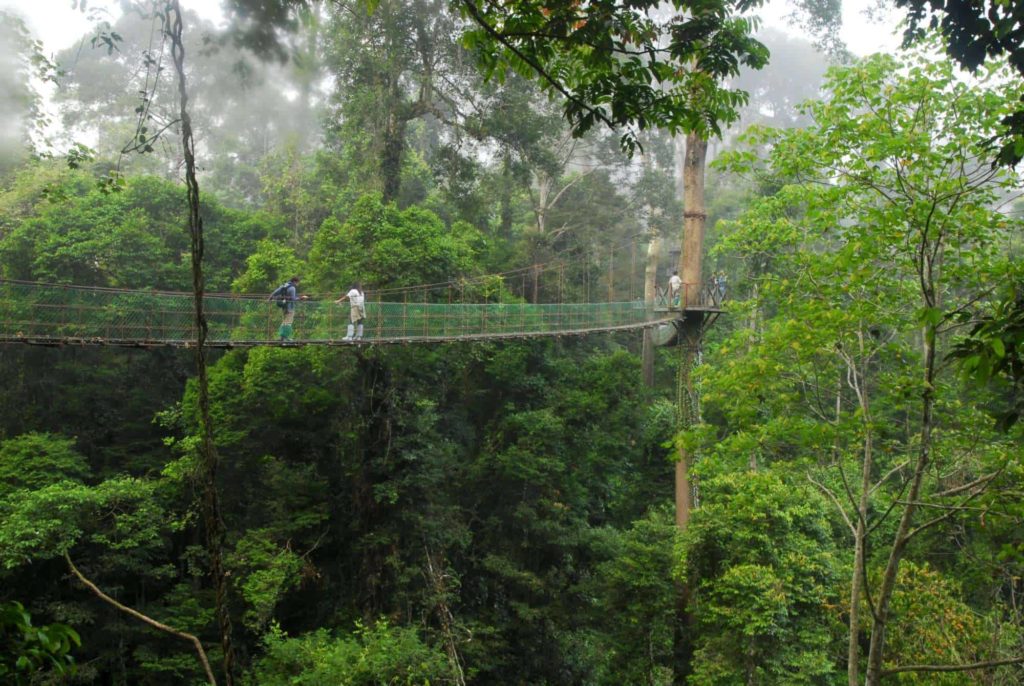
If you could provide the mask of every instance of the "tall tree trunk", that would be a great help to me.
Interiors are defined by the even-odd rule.
[[[395,201],[398,197],[400,191],[402,159],[404,148],[405,121],[397,112],[393,111],[387,115],[381,160],[382,196],[385,203]]]
[[[860,348],[859,360],[863,361],[860,371],[852,358],[847,361],[853,376],[847,377],[854,380],[854,389],[858,402],[864,434],[862,450],[862,469],[861,488],[854,531],[855,545],[850,597],[848,634],[848,686],[858,686],[860,649],[859,642],[860,616],[860,602],[866,578],[866,551],[867,521],[873,465],[873,432],[864,336],[863,330],[858,333]],[[837,389],[836,412],[836,420],[839,421],[841,409],[841,398]]]
[[[859,660],[860,656],[859,641],[860,613],[860,599],[863,592],[863,573],[865,569],[865,538],[866,532],[863,518],[858,518],[855,528],[855,554],[852,573],[849,611],[848,636],[848,686],[859,686]],[[862,493],[861,502],[865,502],[866,498]]]
[[[182,36],[183,22],[178,0],[172,0],[168,15],[172,55],[178,79],[186,183],[189,208],[188,223],[190,238],[196,332],[195,360],[197,373],[199,421],[201,435],[200,454],[203,489],[203,521],[215,595],[216,614],[221,636],[225,685],[233,686],[235,656],[232,639],[232,623],[228,609],[226,573],[223,566],[222,554],[225,536],[224,524],[220,514],[217,476],[219,461],[213,437],[207,369],[207,342],[208,328],[204,310],[204,283],[203,266],[204,246],[203,225],[200,213],[200,193],[195,171],[194,142],[188,108],[188,99],[184,64],[185,54]]]
[[[888,559],[878,591],[870,640],[865,686],[880,686],[882,679],[886,627],[892,596],[895,590],[899,567],[909,542],[914,535],[911,529],[925,474],[932,462],[932,436],[934,420],[936,347],[939,323],[929,320],[923,326],[923,382],[919,445],[915,467],[908,492],[903,500],[905,504],[890,550]],[[921,231],[916,264],[923,305],[926,310],[938,309],[940,298],[937,283],[937,272],[942,253],[942,234],[929,235],[930,227],[926,225]]]
[[[698,135],[691,132],[687,137],[687,143],[683,169],[684,183],[684,223],[679,267],[684,289],[684,307],[699,306],[704,233],[706,214],[704,210],[704,165],[708,143]],[[683,353],[680,359],[678,398],[679,430],[685,430],[692,424],[694,417],[692,410],[683,403],[689,404],[693,396],[692,369],[700,334],[700,321],[699,317],[685,317],[680,334]],[[684,448],[680,447],[675,480],[676,521],[680,529],[687,528],[690,507],[689,458]]]
[[[657,236],[653,236],[648,247],[647,262],[645,269],[644,292],[644,299],[645,307],[649,309],[655,306],[657,283],[657,269],[662,247],[662,239]],[[643,330],[642,366],[643,382],[648,387],[654,387],[654,354],[653,333],[652,329],[648,328]]]
[[[704,178],[707,142],[698,135],[691,132],[687,137],[686,154],[684,160],[684,227],[680,257],[679,271],[683,282],[685,307],[695,307],[700,305],[702,278],[702,259],[706,217],[704,191]]]
[[[865,686],[881,686],[886,628],[892,595],[895,589],[899,566],[910,538],[911,526],[925,473],[931,462],[931,454],[933,421],[936,325],[929,324],[925,326],[924,347],[924,385],[919,448],[914,473],[905,500],[905,505],[895,534],[886,566],[878,592],[875,614],[870,640]]]
[[[690,428],[699,421],[699,411],[697,394],[693,384],[693,371],[699,350],[701,333],[701,321],[699,316],[687,315],[679,324],[679,347],[680,353],[677,384],[677,431],[681,432]],[[692,486],[689,476],[689,471],[691,456],[681,444],[678,449],[678,459],[675,470],[675,483],[676,525],[681,530],[687,530],[692,506]]]
[[[500,192],[500,209],[499,213],[500,221],[500,235],[507,241],[511,241],[512,237],[513,214],[512,201],[513,178],[512,173],[512,159],[510,149],[506,148],[503,156],[502,173],[502,182]]]
[[[699,306],[704,233],[706,214],[704,210],[704,166],[708,143],[696,134],[690,133],[687,138],[683,169],[684,197],[684,222],[679,269],[683,283],[684,307]],[[680,323],[680,355],[677,390],[677,431],[684,431],[697,421],[697,400],[692,378],[693,365],[697,358],[702,326],[701,313],[690,313]],[[688,585],[684,583],[679,586],[674,657],[674,683],[684,684],[692,669],[693,642],[692,637],[693,618],[689,608],[691,591]],[[687,530],[692,505],[689,472],[690,456],[681,444],[675,470],[675,485],[676,525],[682,531]]]

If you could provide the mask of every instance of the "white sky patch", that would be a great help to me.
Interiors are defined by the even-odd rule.
[[[898,49],[902,39],[902,30],[899,25],[903,15],[889,7],[881,11],[881,21],[868,19],[867,11],[877,11],[878,4],[877,0],[843,0],[842,25],[840,36],[852,53],[858,56],[864,56],[878,52],[893,52]],[[792,25],[786,20],[786,16],[792,12],[791,5],[785,0],[768,0],[764,6],[752,14],[760,16],[765,26],[770,26],[796,36],[812,39],[807,33]]]
[[[122,0],[78,0],[77,5],[71,0],[0,0],[0,10],[8,11],[22,18],[34,38],[42,42],[44,55],[52,60],[58,52],[78,45],[80,50],[93,50],[90,39],[102,22],[115,23],[122,13]],[[33,80],[33,86],[43,99],[44,107],[51,116],[51,122],[44,132],[44,139],[34,141],[40,149],[53,153],[60,153],[69,144],[58,117],[54,116],[52,101],[55,86],[51,83],[43,83]],[[193,10],[201,17],[221,27],[225,21],[218,1],[212,0],[181,0],[182,11]],[[77,140],[87,145],[96,145],[95,132]],[[58,69],[66,65],[57,64]],[[80,9],[84,3],[85,10]]]
[[[72,46],[90,33],[98,21],[105,20],[114,23],[122,12],[120,0],[90,0],[84,4],[79,0],[78,5],[86,4],[86,12],[75,8],[72,0],[0,0],[0,9],[8,10],[22,17],[33,35],[43,43],[45,54],[49,56]],[[182,11],[191,10],[220,26],[223,22],[223,17],[218,0],[181,0]],[[92,49],[88,44],[84,47]]]
[[[33,34],[43,42],[46,53],[51,55],[72,45],[92,30],[96,15],[112,21],[121,13],[121,0],[89,0],[86,13],[74,8],[72,0],[0,0],[0,8],[12,10],[23,17]],[[897,23],[901,16],[898,12],[889,11],[883,24],[871,22],[865,17],[865,11],[878,5],[876,0],[843,0],[843,28],[841,36],[853,53],[863,55],[881,51],[889,53],[898,47],[900,39]],[[784,18],[790,11],[786,0],[771,0],[757,12],[766,24],[796,35],[805,35],[798,28],[788,25]],[[214,0],[181,0],[183,10],[192,10],[220,27],[225,20],[219,3]]]
[[[11,11],[24,19],[33,36],[42,42],[44,54],[51,58],[59,52],[79,45],[82,51],[92,50],[89,39],[101,21],[115,22],[122,12],[122,0],[5,0],[0,0],[0,9]],[[869,8],[877,10],[879,0],[844,0],[841,37],[855,55],[865,55],[875,52],[892,52],[898,48],[900,41],[899,21],[902,15],[890,9],[882,22],[868,20],[866,13]],[[811,38],[798,27],[791,25],[785,18],[792,11],[786,0],[767,0],[766,5],[754,13],[762,19],[763,25],[773,27],[790,35]],[[225,26],[225,21],[220,2],[216,0],[181,0],[182,10],[194,11],[201,17],[219,27]],[[48,102],[52,92],[52,84],[35,84]],[[54,121],[47,135],[59,135],[59,125]],[[290,100],[295,96],[289,92],[284,95]],[[87,9],[82,11],[83,3]]]

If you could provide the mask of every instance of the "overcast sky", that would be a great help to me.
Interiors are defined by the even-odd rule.
[[[0,0],[0,8],[13,10],[25,18],[30,30],[43,42],[46,53],[51,55],[70,46],[89,31],[92,23],[88,15],[73,8],[73,0]],[[843,0],[844,14],[843,39],[855,54],[864,55],[879,51],[891,51],[899,44],[898,37],[893,34],[893,21],[880,25],[867,22],[863,15],[864,9],[877,4],[877,0]],[[765,23],[795,33],[795,29],[784,25],[783,18],[788,11],[784,0],[773,0],[759,12]],[[202,16],[217,22],[222,19],[219,0],[181,0],[182,8],[195,10]],[[111,20],[119,13],[119,0],[90,0],[87,5],[91,12],[106,10],[113,13]]]

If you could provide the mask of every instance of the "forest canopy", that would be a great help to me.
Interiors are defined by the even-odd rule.
[[[186,10],[177,38],[175,2],[131,2],[50,58],[23,22],[3,14],[11,68],[4,118],[22,123],[0,138],[0,409],[0,679],[19,684],[759,684],[1018,684],[1024,677],[1023,427],[1021,177],[997,152],[1013,136],[1023,93],[1009,23],[992,22],[994,41],[966,79],[940,22],[928,32],[919,4],[910,30],[918,42],[894,54],[851,55],[839,41],[834,3],[796,3],[811,39],[758,28],[757,2],[648,3],[230,0],[222,26]],[[94,339],[35,346],[30,327],[50,304],[19,299],[17,287],[40,283],[155,302],[203,290],[269,323],[267,339],[221,348],[97,345]],[[362,284],[368,323],[386,306],[488,313],[582,305],[654,313],[657,290],[667,329],[385,345],[369,323],[362,341],[309,341],[314,312],[363,327],[350,289]],[[697,264],[704,315],[670,302],[672,272],[691,264],[694,226],[702,231]],[[78,300],[59,324],[117,314]],[[295,340],[273,334],[294,307]]]

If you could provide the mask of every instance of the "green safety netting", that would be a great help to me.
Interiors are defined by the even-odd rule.
[[[195,340],[192,294],[92,288],[0,280],[0,340],[70,340],[105,342],[186,343]],[[365,305],[364,340],[450,339],[581,332],[640,326],[663,319],[665,315],[645,307],[642,302],[536,304],[516,303],[451,304],[375,301],[370,297]],[[283,311],[264,297],[207,295],[204,299],[211,344],[250,343],[277,340]],[[302,301],[295,303],[294,340],[298,342],[332,342],[344,339],[349,321],[349,306],[323,301]]]

